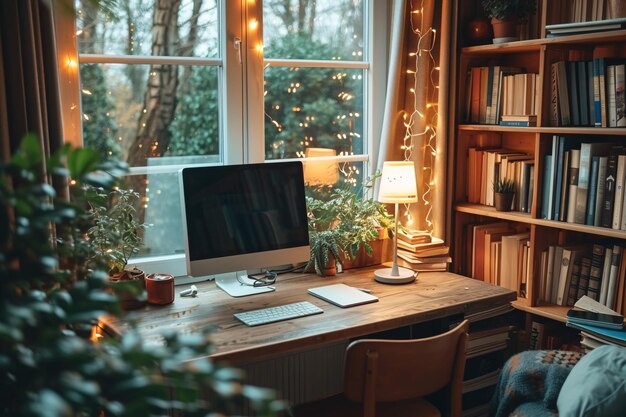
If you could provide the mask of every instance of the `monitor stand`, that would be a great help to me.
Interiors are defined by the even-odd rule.
[[[265,286],[255,287],[252,285],[254,281],[247,277],[247,271],[238,271],[236,272],[220,274],[216,275],[215,280],[218,287],[233,297],[240,297],[275,291],[275,286]]]

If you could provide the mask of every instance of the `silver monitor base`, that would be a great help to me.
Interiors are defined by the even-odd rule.
[[[232,297],[240,297],[275,291],[274,286],[263,286],[255,287],[252,285],[254,281],[247,277],[247,271],[240,271],[236,272],[216,275],[215,279],[216,285]]]

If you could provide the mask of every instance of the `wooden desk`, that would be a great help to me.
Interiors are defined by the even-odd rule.
[[[349,339],[461,313],[470,314],[498,307],[517,299],[513,291],[450,273],[437,272],[421,273],[415,283],[403,285],[388,285],[375,282],[373,272],[376,268],[352,269],[334,277],[320,277],[314,274],[298,274],[280,275],[275,286],[277,291],[239,298],[232,298],[210,282],[197,285],[199,292],[196,298],[182,298],[177,295],[174,303],[166,306],[149,306],[128,316],[138,321],[140,333],[150,341],[158,342],[158,333],[168,327],[183,332],[190,332],[210,326],[215,327],[213,338],[216,349],[212,356],[217,359],[239,364],[282,355],[286,353]],[[306,300],[322,308],[325,313],[254,327],[248,327],[234,318],[233,313]],[[307,288],[343,282],[352,286],[369,289],[379,298],[379,302],[343,309],[308,294]],[[109,321],[104,324],[115,331],[122,331],[124,323]],[[177,293],[186,287],[176,287]]]

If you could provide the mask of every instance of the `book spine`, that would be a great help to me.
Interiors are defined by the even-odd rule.
[[[560,114],[561,118],[561,126],[571,126],[569,99],[569,95],[567,85],[566,63],[563,60],[557,63],[557,89],[559,101]]]
[[[541,214],[543,219],[549,220],[549,198],[551,177],[552,155],[549,154],[545,156],[543,179],[542,196],[542,209]]]
[[[589,185],[588,199],[587,204],[586,218],[585,225],[594,225],[595,216],[595,212],[597,193],[597,183],[599,172],[599,157],[595,155],[592,159],[591,171]]]
[[[595,126],[596,120],[595,111],[594,82],[594,78],[593,61],[587,61],[587,75],[588,97],[589,124],[591,126]]]
[[[487,72],[487,87],[485,109],[485,124],[492,124],[491,119],[492,107],[494,86],[493,83],[494,76],[494,72],[495,68],[493,66],[489,66]]]
[[[601,225],[602,210],[604,199],[607,168],[608,161],[608,157],[604,156],[599,158],[599,163],[596,188],[597,190],[597,195],[595,201],[595,215],[593,225],[597,227]]]
[[[585,224],[585,219],[589,180],[589,176],[591,167],[591,154],[592,144],[588,143],[583,143],[581,146],[579,168],[578,187],[576,193],[575,213],[574,222],[580,224]]]
[[[604,227],[611,228],[612,226],[613,213],[616,181],[618,160],[618,156],[614,154],[608,157],[607,166],[607,172],[605,182],[604,200],[602,204],[602,209],[601,226]]]
[[[591,262],[590,258],[584,257],[581,262],[580,279],[576,299],[580,299],[582,296],[586,295],[589,283],[590,274]]]
[[[608,127],[616,127],[616,105],[615,72],[615,65],[609,65],[607,68],[607,89],[608,121]]]
[[[615,182],[615,194],[613,206],[613,215],[611,228],[619,230],[621,226],[621,221],[623,204],[624,186],[624,176],[626,173],[626,155],[619,155],[618,158],[616,179]]]
[[[530,213],[532,211],[532,207],[534,195],[534,179],[535,175],[534,174],[535,168],[534,164],[530,164],[529,181],[529,185],[527,201],[527,208],[526,212]]]
[[[579,149],[572,149],[570,153],[569,182],[569,190],[567,212],[567,216],[566,221],[572,223],[574,222],[575,214],[575,209],[576,199],[578,180],[579,171],[580,151]]]
[[[593,77],[594,99],[594,123],[595,127],[602,127],[602,116],[600,94],[600,73],[599,68],[601,59],[597,58],[593,58]]]
[[[551,65],[550,82],[550,126],[560,126],[560,112],[558,90],[557,84],[558,75],[557,77],[558,70],[558,66],[556,62]]]
[[[571,275],[569,274],[571,265],[572,265],[576,255],[575,251],[564,247],[560,267],[557,294],[556,305],[565,305],[568,297],[570,283],[568,279],[568,274],[571,280]]]
[[[562,221],[566,221],[567,215],[567,207],[569,195],[569,172],[571,152],[570,150],[564,152],[563,157],[563,172],[560,184],[559,183],[560,193],[560,206],[559,211],[555,220]]]
[[[552,218],[554,220],[559,220],[560,210],[561,203],[565,204],[561,200],[563,175],[565,174],[567,167],[564,167],[564,159],[565,137],[561,136],[562,137],[558,137],[556,151],[557,158],[556,160],[557,162],[555,170],[556,174],[554,185],[553,209]]]
[[[606,302],[608,290],[609,278],[611,266],[612,256],[612,248],[608,247],[605,249],[604,260],[603,271],[601,283],[600,297],[598,301],[602,304],[606,306]]]
[[[567,78],[569,89],[569,100],[571,116],[572,125],[577,126],[581,124],[580,114],[579,110],[580,106],[579,103],[578,78],[576,66],[577,66],[577,62],[573,61],[569,61],[567,64]]]
[[[556,246],[555,248],[554,255],[553,270],[551,290],[551,295],[550,299],[552,304],[557,304],[557,299],[559,292],[559,283],[561,266],[564,248],[561,246]]]
[[[523,163],[522,166],[522,176],[521,199],[521,204],[520,209],[523,213],[528,211],[528,192],[530,177],[530,171],[531,165]]]
[[[578,288],[580,281],[580,276],[581,260],[578,258],[576,258],[572,266],[572,269],[570,283],[566,305],[571,306],[577,301],[576,297],[578,292]]]
[[[552,294],[552,286],[554,270],[554,265],[556,246],[549,246],[548,249],[546,274],[545,279],[544,287],[545,287],[543,300],[548,303],[551,302]]]
[[[600,103],[601,115],[600,113],[601,121],[601,127],[607,127],[607,108],[606,85],[606,76],[605,58],[598,58],[599,85],[600,91]]]
[[[609,282],[607,292],[606,306],[612,309],[614,308],[616,292],[617,280],[618,271],[620,262],[620,248],[618,245],[614,245],[612,253],[611,263],[611,267],[609,275]]]
[[[593,247],[591,262],[590,274],[589,283],[587,291],[587,295],[594,300],[598,301],[600,297],[600,291],[602,274],[602,270],[604,263],[604,247],[600,245],[595,244]]]
[[[577,64],[578,92],[579,92],[579,102],[580,124],[583,126],[589,126],[589,100],[588,93],[589,89],[587,83],[588,82],[586,70],[587,66],[585,61],[578,61]]]
[[[625,75],[626,68],[625,64],[620,64],[615,66],[615,92],[616,114],[616,127],[626,127],[626,117],[625,88]]]
[[[486,122],[487,97],[489,87],[490,87],[488,83],[489,67],[481,67],[480,72],[481,77],[480,86],[480,95],[479,118],[479,124],[485,124]]]
[[[481,88],[480,84],[481,78],[481,71],[480,67],[473,67],[471,70],[471,80],[472,78],[471,89],[472,87],[471,94],[470,121],[473,123],[479,123],[480,94]]]

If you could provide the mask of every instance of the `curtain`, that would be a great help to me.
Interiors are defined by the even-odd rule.
[[[376,164],[380,171],[385,160],[410,160],[415,162],[419,201],[408,206],[412,223],[408,223],[407,210],[401,209],[399,215],[405,225],[413,229],[430,230],[434,235],[443,237],[445,232],[446,196],[445,182],[446,164],[446,143],[447,137],[444,111],[447,107],[448,61],[449,45],[447,32],[450,15],[448,0],[394,0],[393,5],[388,77],[380,147]]]
[[[63,145],[58,78],[58,70],[51,1],[42,0],[1,0],[0,5],[0,85],[0,132],[2,141],[1,156],[5,160],[11,157],[26,133],[33,133],[38,136],[45,157]],[[67,197],[68,193],[67,186],[64,182],[52,183],[59,195]],[[45,167],[41,166],[41,173],[44,180]]]

